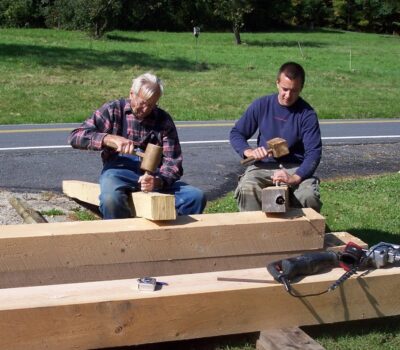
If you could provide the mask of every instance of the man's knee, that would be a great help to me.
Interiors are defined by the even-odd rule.
[[[197,188],[194,188],[193,195],[193,200],[195,204],[195,207],[198,208],[199,214],[200,214],[204,211],[207,201],[205,193],[201,190]]]
[[[303,206],[307,208],[311,208],[318,212],[320,212],[321,211],[322,203],[319,196],[314,195],[312,196],[306,197],[304,200],[304,204]]]
[[[237,202],[239,211],[256,211],[261,210],[261,189],[259,185],[254,182],[244,181],[240,181],[235,191],[234,196]]]
[[[197,188],[190,185],[180,185],[179,191],[175,192],[176,208],[179,215],[183,215],[200,214],[204,211],[207,201],[205,194],[203,191]]]
[[[307,208],[311,208],[318,212],[321,210],[322,204],[320,197],[319,186],[319,180],[316,178],[311,178],[304,181],[294,193],[294,195],[302,207]]]

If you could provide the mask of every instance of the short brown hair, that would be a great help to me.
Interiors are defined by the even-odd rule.
[[[278,72],[277,79],[279,81],[280,76],[283,72],[290,80],[300,79],[303,87],[305,82],[305,72],[302,66],[299,64],[295,62],[285,62],[280,68]]]

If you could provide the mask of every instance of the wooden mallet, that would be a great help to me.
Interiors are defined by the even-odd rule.
[[[268,141],[267,142],[267,151],[269,152],[273,151],[272,152],[274,158],[279,158],[289,154],[289,148],[286,140],[282,138],[274,138]],[[248,158],[241,160],[241,164],[244,165],[248,165],[256,159],[253,157],[248,157]]]
[[[163,151],[162,147],[157,145],[151,144],[149,143],[146,147],[146,148],[145,152],[138,151],[134,151],[130,154],[135,155],[136,155],[142,158],[142,160],[140,168],[147,173],[154,173],[157,169],[161,161],[162,155],[162,151]],[[113,148],[117,150],[117,146],[118,145],[114,144],[109,146]]]

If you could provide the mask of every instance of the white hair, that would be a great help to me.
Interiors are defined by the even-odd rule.
[[[154,96],[155,94],[159,94],[160,98],[163,93],[163,83],[158,77],[153,74],[149,73],[145,73],[132,80],[132,85],[131,90],[136,96],[141,92],[142,97],[147,100]]]

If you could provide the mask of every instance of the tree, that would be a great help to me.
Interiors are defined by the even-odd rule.
[[[102,36],[107,29],[111,29],[111,24],[118,14],[121,8],[121,1],[117,0],[80,0],[80,10],[78,14],[83,17],[82,19],[88,23],[89,30],[94,36],[98,38]]]
[[[350,30],[354,29],[355,22],[356,6],[355,0],[332,0],[333,13],[334,19],[334,26],[345,29]]]
[[[312,30],[316,26],[320,27],[326,24],[329,13],[329,8],[326,0],[292,0],[292,4],[295,14],[295,24],[306,25]]]
[[[107,29],[108,30],[113,29],[114,20],[116,19],[121,9],[121,0],[54,0],[54,2],[46,0],[47,1],[42,0],[43,4],[42,11],[46,17],[46,25],[50,27],[55,27],[74,30],[78,29],[87,31],[97,38],[101,37]]]
[[[39,16],[38,10],[38,6],[37,1],[33,0],[2,0],[0,3],[0,24],[5,26],[14,27],[34,26],[37,24]]]
[[[240,30],[244,25],[244,15],[252,12],[254,9],[250,0],[219,0],[214,3],[214,14],[231,23],[236,42],[237,44],[241,44]]]
[[[356,2],[360,8],[360,19],[358,23],[359,27],[364,30],[374,32],[393,32],[395,28],[395,23],[400,20],[400,5],[398,1],[392,0],[356,0]]]

